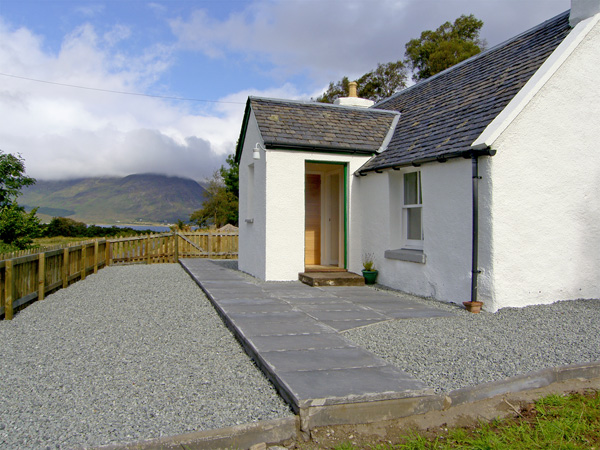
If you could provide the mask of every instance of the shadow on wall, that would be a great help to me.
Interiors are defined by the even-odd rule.
[[[597,194],[600,193],[600,170],[596,176],[588,192],[584,195],[578,210],[584,212],[584,217],[580,241],[579,248],[574,256],[580,268],[578,272],[581,275],[573,280],[575,284],[572,288],[574,292],[578,290],[581,294],[578,298],[600,298],[600,201]]]

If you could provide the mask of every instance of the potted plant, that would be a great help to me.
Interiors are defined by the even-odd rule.
[[[375,268],[374,255],[373,253],[366,253],[363,257],[363,268],[362,273],[365,280],[365,284],[370,285],[374,284],[377,278],[378,272]]]

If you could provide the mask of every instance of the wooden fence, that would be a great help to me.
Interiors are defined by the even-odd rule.
[[[57,248],[24,255],[20,253],[0,261],[0,316],[4,315],[4,319],[12,319],[15,311],[32,301],[43,300],[48,293],[67,286],[108,265],[137,263],[148,264],[177,262],[181,258],[197,257],[214,258],[237,258],[238,234],[229,232],[187,232],[183,233],[168,233],[116,239],[100,239],[62,246]]]

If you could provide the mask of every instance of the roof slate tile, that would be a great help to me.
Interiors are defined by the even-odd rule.
[[[568,34],[571,29],[568,21],[569,15],[568,11],[497,46],[396,94],[372,107],[401,112],[401,117],[387,150],[376,156],[361,168],[360,172],[410,164],[428,158],[469,151],[471,145],[495,117],[500,113]]]
[[[282,146],[303,146],[310,145],[324,149],[357,151],[368,153],[374,153],[378,151],[389,131],[397,112],[362,108],[352,108],[312,102],[301,102],[254,97],[250,97],[249,101],[255,116],[265,144],[273,147]],[[277,116],[277,120],[272,119]]]

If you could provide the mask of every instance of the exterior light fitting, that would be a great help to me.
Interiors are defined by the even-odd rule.
[[[261,148],[264,152],[266,150],[261,144],[257,142],[253,150],[253,158],[254,160],[258,160],[261,158],[260,153]]]

